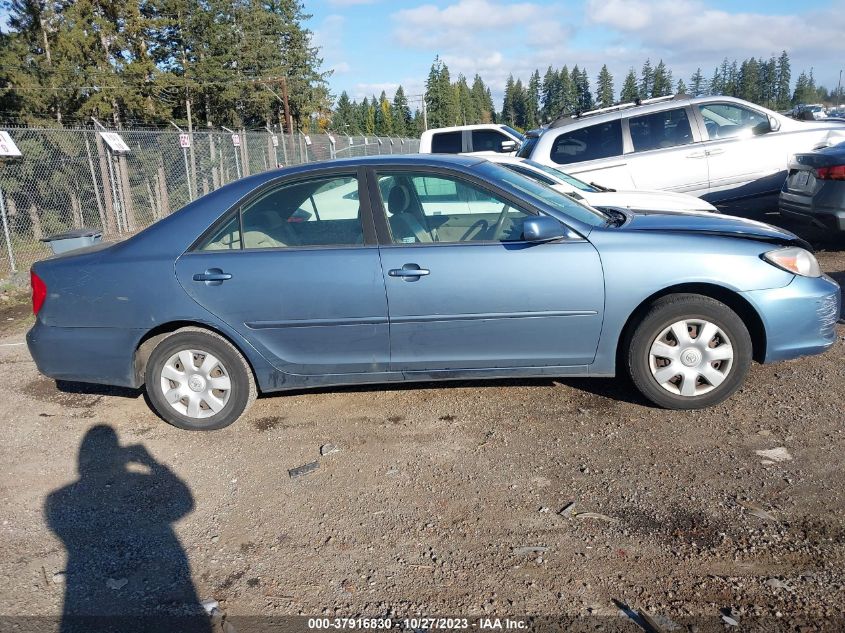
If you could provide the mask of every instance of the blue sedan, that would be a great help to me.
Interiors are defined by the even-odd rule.
[[[741,386],[752,361],[771,362],[822,352],[834,343],[841,294],[799,237],[768,225],[726,216],[596,211],[518,174],[477,157],[424,155],[363,158],[317,163],[251,176],[212,192],[121,243],[97,246],[36,263],[31,270],[35,324],[27,336],[29,348],[42,374],[58,379],[146,388],[151,405],[164,420],[184,429],[218,429],[235,422],[260,392],[367,383],[513,377],[630,375],[637,388],[656,405],[679,409],[706,407],[725,400]]]

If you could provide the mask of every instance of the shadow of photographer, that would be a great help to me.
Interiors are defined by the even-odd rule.
[[[195,502],[188,486],[166,466],[154,459],[142,444],[120,446],[116,432],[110,426],[98,425],[88,431],[81,442],[78,459],[79,480],[51,493],[45,502],[44,510],[49,527],[61,539],[67,552],[64,602],[60,631],[141,631],[158,630],[208,632],[212,629],[194,588],[187,556],[171,525],[192,511]]]

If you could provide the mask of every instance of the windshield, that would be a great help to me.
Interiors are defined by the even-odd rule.
[[[514,129],[506,125],[502,125],[501,128],[520,140],[521,142],[525,142],[525,136],[521,133]]]
[[[562,171],[546,165],[530,160],[524,160],[525,163],[541,171],[582,191],[591,192],[599,192],[596,188],[584,182],[577,179]]]
[[[528,158],[531,154],[539,139],[539,136],[530,135],[525,137],[516,155],[521,158]]]
[[[528,178],[501,165],[486,161],[478,165],[477,169],[492,179],[503,181],[523,193],[530,199],[538,200],[578,221],[591,226],[601,226],[607,223],[609,216],[593,208],[577,202],[570,197],[534,180]]]

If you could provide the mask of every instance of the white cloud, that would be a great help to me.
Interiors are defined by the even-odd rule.
[[[518,27],[543,19],[547,9],[537,4],[528,2],[512,4],[507,4],[494,0],[461,0],[442,9],[432,3],[398,11],[391,16],[395,26],[393,33],[395,41],[403,46],[441,51],[465,51],[469,49],[476,51],[491,48],[502,42],[511,42],[519,32]]]

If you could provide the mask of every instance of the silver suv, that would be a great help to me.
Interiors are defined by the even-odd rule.
[[[729,212],[742,213],[777,209],[777,198],[793,154],[831,145],[845,139],[845,120],[797,121],[737,98],[714,96],[691,98],[684,94],[617,106],[557,120],[546,129],[529,132],[517,155],[551,166],[565,166],[565,171],[580,179],[616,189],[654,189],[687,193],[701,197]]]

